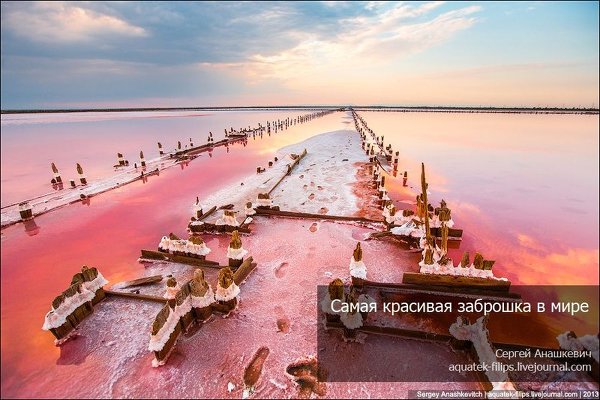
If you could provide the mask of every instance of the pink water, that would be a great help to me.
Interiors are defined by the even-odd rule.
[[[429,201],[434,205],[444,198],[452,211],[457,228],[463,228],[465,236],[460,250],[481,251],[486,258],[497,260],[494,269],[515,283],[528,284],[598,284],[598,115],[568,115],[402,113],[361,112],[370,128],[400,152],[400,171],[408,170],[411,185],[419,191],[420,162],[425,162],[430,191]],[[397,186],[394,198],[406,198],[409,194]]]
[[[266,163],[276,149],[319,133],[349,128],[339,113],[248,143],[214,150],[211,157],[206,153],[184,167],[171,168],[152,178],[91,198],[91,205],[74,204],[34,219],[37,228],[20,224],[2,230],[1,280],[2,397],[127,396],[145,397],[180,396],[241,396],[241,390],[226,393],[227,380],[238,384],[248,358],[265,342],[273,351],[264,376],[291,386],[280,370],[298,356],[314,352],[314,319],[310,302],[315,285],[329,282],[328,272],[345,276],[351,248],[364,231],[326,223],[313,235],[302,222],[260,223],[254,235],[243,240],[260,266],[242,289],[242,307],[230,324],[220,320],[181,345],[171,364],[160,370],[151,369],[146,334],[157,307],[110,300],[82,326],[83,337],[57,349],[50,334],[40,329],[52,299],[68,285],[71,276],[84,264],[96,266],[111,283],[145,274],[145,269],[137,260],[140,248],[154,248],[161,235],[171,231],[183,237],[193,201],[245,176]],[[426,161],[432,202],[444,198],[451,209],[457,226],[466,232],[460,250],[481,250],[486,257],[497,259],[496,274],[524,284],[598,284],[598,116],[561,116],[407,113],[361,113],[371,127],[401,152],[400,170],[409,170],[409,184],[416,187],[418,162]],[[216,135],[224,129],[298,114],[244,112],[162,118],[136,118],[81,122],[52,122],[2,125],[2,205],[48,190],[50,159],[60,165],[85,160],[89,177],[109,176],[117,151],[136,154],[141,146],[153,152],[156,139],[173,144],[195,132],[204,140],[208,129]],[[364,252],[373,262],[403,266],[388,272],[373,269],[374,278],[393,281],[418,261],[418,255],[406,254],[390,243],[369,242]],[[330,386],[330,396],[401,395],[407,384],[342,384]],[[273,332],[276,316],[284,311],[292,321],[292,332],[284,339]],[[212,259],[223,260],[227,243],[225,237],[206,237]],[[290,396],[291,388],[280,390],[264,378],[258,396]],[[413,192],[391,181],[392,197],[412,202]],[[272,271],[284,261],[289,267],[282,279]],[[240,338],[228,344],[219,342],[220,334]],[[152,316],[139,319],[130,317],[136,314]],[[415,347],[415,359],[419,358],[419,347]]]

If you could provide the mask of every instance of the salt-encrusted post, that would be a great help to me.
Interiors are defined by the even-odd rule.
[[[194,316],[197,321],[206,321],[212,314],[212,305],[215,301],[213,290],[210,285],[205,279],[203,270],[199,268],[194,271],[194,278],[189,282],[191,297],[192,309]]]
[[[140,155],[140,161],[141,167],[146,167],[146,162],[144,156],[143,151],[140,151],[139,157]]]
[[[189,138],[190,144],[190,148],[193,148],[194,147],[192,138]]]
[[[176,343],[178,338],[181,333],[182,327],[179,321],[179,317],[175,312],[173,305],[167,303],[160,311],[153,322],[149,346],[149,350],[154,352],[155,357],[152,361],[152,366],[157,367],[165,364]]]
[[[159,155],[161,156],[165,155],[164,154],[163,148],[161,142],[157,142],[158,144]]]
[[[172,304],[174,304],[175,303],[171,301],[175,299],[175,296],[179,290],[180,289],[178,284],[175,278],[171,276],[167,281],[166,284],[166,290],[163,296],[166,299]]]
[[[211,249],[207,247],[203,239],[198,236],[191,236],[186,243],[185,254],[187,256],[196,258],[200,260],[205,260],[207,255],[211,252]]]
[[[407,184],[407,171],[404,171],[403,178],[403,186],[405,186],[406,188]]]
[[[469,320],[462,316],[457,317],[457,321],[449,327],[449,333],[456,339],[460,341],[471,341],[478,363],[482,365],[492,365],[498,363],[496,355],[496,350],[491,343],[487,326],[489,315],[478,318],[474,324],[469,324]],[[498,369],[490,368],[485,371],[485,375],[490,384],[492,390],[514,391],[515,387],[511,381],[508,373],[503,369]]]
[[[118,152],[117,155],[118,162],[118,166],[124,166],[125,164],[125,162],[123,154]]]
[[[358,302],[355,293],[351,293],[346,296],[345,302],[349,305],[349,312],[340,312],[340,320],[344,327],[344,337],[351,340],[356,338],[356,329],[362,327],[363,323],[362,314],[359,312],[357,304]]]
[[[176,293],[175,298],[176,310],[179,310],[178,315],[180,315],[180,321],[182,325],[182,329],[185,333],[194,321],[194,314],[192,313],[192,309],[190,293],[190,288],[188,284],[184,284],[178,292]]]
[[[245,212],[246,217],[248,217],[256,214],[256,212],[251,201],[247,201],[249,202],[246,202],[245,207],[244,214]]]
[[[468,251],[466,251],[463,255],[463,256],[460,263],[460,267],[464,268],[468,268],[470,265],[470,255]]]
[[[87,183],[87,181],[83,171],[83,169],[79,163],[77,163],[76,166],[77,171],[79,175],[79,179],[82,185],[86,185]]]
[[[444,223],[442,223],[441,232],[441,250],[443,254],[447,254],[448,250],[448,234],[449,230],[448,226]]]
[[[237,230],[233,231],[231,239],[229,246],[227,250],[228,264],[234,271],[243,263],[243,257],[248,253],[247,250],[243,249],[241,239]]]
[[[72,277],[71,285],[67,289],[53,300],[52,305],[52,309],[46,314],[44,323],[42,329],[50,331],[56,337],[55,344],[60,345],[69,338],[71,333],[79,324],[84,318],[93,312],[93,304],[97,303],[104,298],[104,292],[102,287],[109,282],[94,268],[90,268],[83,266],[81,272],[76,274]]]
[[[227,231],[226,226],[236,227],[239,226],[239,222],[235,216],[236,212],[232,210],[224,210],[223,212],[223,216],[216,221],[216,225],[220,227],[219,231]]]
[[[427,192],[428,185],[426,182],[424,162],[422,164],[421,182],[422,196],[422,204],[424,211],[424,216],[425,224],[426,232],[425,230],[426,237],[429,237],[430,235],[429,216]]]
[[[272,205],[272,199],[270,199],[269,193],[258,193],[257,198],[258,204],[258,208],[270,208]]]
[[[233,273],[229,267],[226,267],[219,270],[217,288],[215,294],[215,299],[217,303],[215,309],[225,314],[227,314],[236,308],[238,301],[237,297],[240,291],[239,287],[235,284]]]
[[[357,244],[350,261],[350,265],[349,268],[352,281],[352,284],[357,287],[362,287],[366,278],[367,274],[367,270],[365,265],[362,259],[362,250],[359,242]]]
[[[19,211],[22,222],[23,221],[29,220],[33,218],[32,207],[27,200],[23,202],[19,203]]]
[[[196,218],[201,218],[203,215],[203,208],[202,203],[201,205],[198,198],[197,198],[195,206],[195,210]]]
[[[334,311],[331,306],[332,302],[335,300],[343,301],[344,297],[344,285],[342,279],[337,278],[330,282],[328,286],[328,292],[321,301],[321,310],[325,313],[326,321],[329,322],[339,322],[340,318],[339,313]],[[337,306],[336,309],[340,309]]]
[[[393,169],[396,170],[398,169],[399,159],[399,151],[396,151],[393,161]]]
[[[62,179],[60,175],[59,171],[56,166],[54,162],[53,163],[52,161],[51,166],[53,173],[53,182],[51,183],[62,183]]]

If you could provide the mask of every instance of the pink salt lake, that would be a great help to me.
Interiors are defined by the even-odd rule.
[[[151,354],[146,350],[149,326],[159,306],[119,300],[109,300],[81,326],[81,336],[60,348],[54,346],[52,335],[40,329],[53,297],[65,288],[72,274],[85,264],[97,266],[111,284],[146,274],[145,267],[137,262],[140,248],[154,248],[162,235],[171,231],[183,237],[195,197],[203,198],[225,184],[234,184],[271,158],[277,149],[323,132],[354,128],[338,113],[239,145],[214,149],[182,167],[178,165],[143,183],[139,182],[93,197],[89,205],[73,204],[34,219],[37,228],[18,224],[2,230],[1,280],[2,290],[2,397],[126,397],[241,397],[243,367],[262,344],[272,350],[255,393],[261,397],[293,396],[296,392],[283,373],[286,365],[305,355],[316,353],[314,302],[315,284],[327,284],[332,276],[347,276],[347,264],[353,248],[366,229],[324,222],[313,233],[308,222],[263,219],[255,224],[253,235],[242,239],[259,265],[243,287],[240,310],[229,319],[216,318],[189,340],[183,340],[165,368],[150,368]],[[466,232],[455,260],[463,250],[480,251],[488,258],[497,260],[494,273],[521,284],[598,284],[598,116],[404,113],[360,112],[371,128],[400,152],[400,171],[408,170],[409,188],[402,188],[401,181],[390,181],[390,194],[400,208],[411,208],[418,185],[418,164],[426,162],[432,203],[446,199],[457,225]],[[69,115],[35,116],[9,121],[2,116],[2,206],[51,191],[49,163],[55,161],[62,173],[74,176],[75,162],[81,162],[90,181],[111,175],[118,150],[131,160],[143,149],[147,158],[157,153],[156,140],[173,149],[177,140],[204,143],[209,130],[219,139],[227,127],[239,128],[301,113],[224,112],[206,115],[198,113],[171,113],[101,116]],[[365,263],[398,266],[390,269],[369,268],[373,280],[400,281],[403,270],[414,269],[419,255],[408,254],[390,243],[371,241],[364,244]],[[328,397],[401,396],[410,388],[437,388],[440,384],[328,383]],[[407,358],[431,357],[443,362],[452,357],[440,349],[417,345],[407,348]],[[226,237],[206,236],[212,259],[223,260],[228,241]],[[290,333],[277,332],[275,320],[284,317],[290,320]],[[473,387],[467,384],[445,383],[446,388]],[[230,394],[226,389],[228,381],[237,386]]]

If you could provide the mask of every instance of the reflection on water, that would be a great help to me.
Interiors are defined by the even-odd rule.
[[[455,261],[460,259],[462,251],[481,251],[485,257],[497,260],[494,268],[498,275],[509,277],[514,283],[531,284],[598,284],[598,116],[571,115],[394,113],[364,112],[360,114],[378,135],[384,135],[386,144],[391,143],[395,151],[400,151],[399,171],[408,170],[408,192],[397,179],[388,186],[393,199],[413,200],[419,188],[419,169],[421,160],[426,163],[431,203],[436,204],[444,198],[451,209],[457,227],[464,229],[464,237],[460,252],[450,252]],[[400,209],[409,208],[406,204],[398,203]]]
[[[521,284],[598,284],[598,116],[581,116],[402,113],[362,112],[368,124],[400,153],[400,172],[409,171],[405,186],[401,175],[385,182],[399,209],[412,207],[418,188],[418,164],[423,161],[427,164],[432,204],[446,199],[458,227],[465,231],[460,248],[449,251],[456,263],[463,251],[481,251],[486,258],[496,259],[495,272]],[[63,290],[70,276],[84,264],[97,266],[111,283],[144,275],[144,267],[136,261],[142,248],[154,248],[159,238],[170,231],[183,238],[196,196],[202,199],[223,185],[234,184],[266,163],[277,149],[322,132],[349,128],[338,113],[284,131],[209,151],[187,162],[127,186],[85,200],[84,206],[67,206],[2,231],[1,278],[2,296],[2,392],[14,394],[26,383],[33,393],[53,379],[67,380],[76,367],[92,368],[107,362],[93,355],[64,353],[86,347],[84,337],[78,345],[63,349],[54,348],[51,335],[40,328],[53,296]],[[161,140],[168,151],[179,140],[193,137],[196,144],[204,141],[208,131],[222,132],[224,127],[253,125],[299,113],[230,112],[207,115],[186,115],[179,118],[163,117],[64,122],[11,123],[2,125],[2,205],[52,190],[50,163],[55,160],[66,182],[74,175],[74,162],[82,162],[89,180],[111,175],[117,150],[132,159],[141,150],[158,153],[156,142]],[[61,379],[42,372],[54,364],[61,364]],[[215,259],[223,258],[226,245],[209,244],[215,252]],[[404,263],[413,258],[416,267],[418,254],[400,256]]]
[[[28,236],[33,236],[37,235],[40,231],[40,227],[36,224],[35,219],[31,219],[23,222],[23,225]]]

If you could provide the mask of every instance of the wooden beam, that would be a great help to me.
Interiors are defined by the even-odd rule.
[[[236,285],[240,285],[249,275],[252,271],[256,268],[257,264],[253,262],[253,257],[251,256],[246,258],[240,266],[234,273],[234,281]]]
[[[458,276],[447,275],[427,274],[412,272],[404,272],[402,283],[419,285],[440,286],[462,288],[478,287],[493,291],[508,292],[511,284],[511,281],[506,281],[476,277]]]
[[[114,287],[118,286],[119,289],[122,289],[135,286],[140,286],[159,282],[163,279],[163,275],[152,275],[154,276],[145,277],[132,280],[128,281],[123,281],[112,286]]]
[[[317,219],[322,220],[332,220],[349,221],[369,223],[383,223],[383,220],[374,220],[361,217],[345,216],[338,216],[323,214],[317,214],[298,212],[286,211],[263,208],[259,207],[255,209],[256,215],[271,216],[287,217],[296,218]]]
[[[521,294],[502,291],[491,291],[486,287],[452,287],[429,285],[423,285],[419,284],[415,285],[411,284],[381,283],[369,281],[365,281],[364,286],[380,289],[382,295],[398,293],[426,293],[431,294],[431,292],[437,293],[441,296],[463,297],[476,296],[485,299],[493,299],[502,298],[508,301],[512,299],[516,301],[521,299]]]
[[[168,261],[190,265],[195,266],[213,268],[221,268],[218,262],[209,260],[186,256],[167,253],[151,250],[147,250],[143,249],[141,252],[141,258],[155,260],[164,261]]]
[[[299,164],[300,161],[305,157],[307,153],[306,149],[304,149],[304,151],[299,155],[297,159],[293,161],[291,165],[289,166],[288,170],[275,184],[267,193],[270,195],[281,182],[289,175],[290,175],[294,167]]]
[[[106,296],[113,297],[122,297],[154,302],[162,303],[166,303],[168,300],[162,297],[126,292],[122,292],[110,290],[105,290]]]

